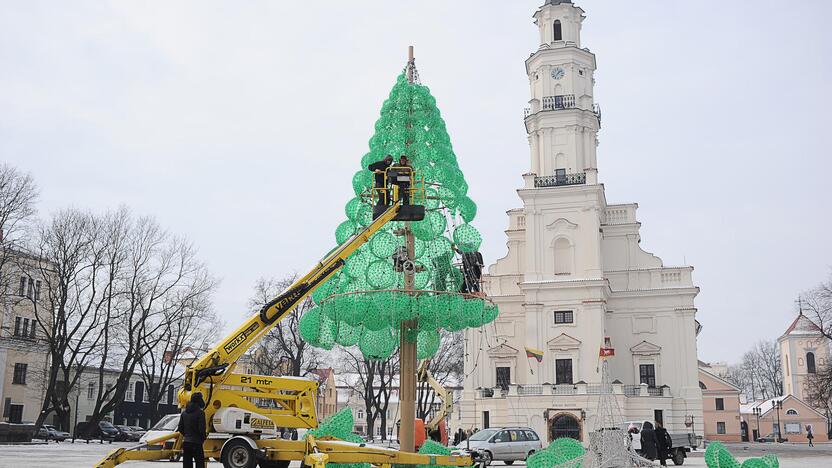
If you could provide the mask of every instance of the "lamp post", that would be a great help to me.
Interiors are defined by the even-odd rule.
[[[752,410],[754,415],[756,416],[756,431],[753,440],[754,441],[756,442],[759,437],[760,432],[759,427],[760,422],[761,410],[759,407],[754,407]]]
[[[777,442],[782,442],[780,416],[780,411],[782,408],[782,400],[773,400],[772,403],[772,408],[776,410],[777,415],[777,419],[776,434]]]

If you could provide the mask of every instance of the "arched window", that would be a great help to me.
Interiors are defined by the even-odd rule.
[[[806,354],[807,372],[811,374],[816,374],[815,356],[813,352],[807,352]]]
[[[555,275],[568,275],[572,273],[573,257],[573,251],[572,246],[568,239],[561,237],[554,241],[554,255]]]
[[[790,408],[786,411],[786,415],[798,415],[798,413],[794,408]]]
[[[699,381],[699,385],[700,389],[705,390],[707,389],[706,385],[701,381]]]
[[[553,40],[556,41],[561,41],[562,39],[562,30],[561,23],[559,20],[555,20],[553,26],[554,35]]]

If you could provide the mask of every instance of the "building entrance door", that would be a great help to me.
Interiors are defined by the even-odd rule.
[[[572,438],[581,441],[581,431],[580,424],[574,416],[567,414],[561,414],[556,416],[551,422],[550,429],[550,440],[554,440],[559,438],[566,437]]]

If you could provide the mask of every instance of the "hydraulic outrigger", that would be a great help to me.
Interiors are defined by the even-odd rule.
[[[345,264],[345,260],[389,222],[394,220],[411,221],[424,219],[424,206],[402,203],[398,186],[394,184],[379,190],[389,190],[391,202],[389,206],[374,210],[374,219],[366,228],[329,253],[306,274],[265,306],[206,354],[189,366],[185,373],[183,386],[178,393],[179,406],[184,408],[194,392],[201,392],[206,402],[205,414],[209,429],[209,437],[204,444],[204,456],[221,460],[225,468],[285,468],[291,461],[299,461],[313,468],[324,468],[326,463],[369,463],[385,468],[393,464],[414,465],[470,466],[473,462],[469,456],[430,456],[329,439],[319,439],[309,436],[299,441],[276,439],[277,428],[316,428],[318,424],[315,406],[318,383],[300,378],[239,374],[233,372],[236,361],[282,319]],[[134,447],[115,450],[97,464],[96,468],[109,468],[131,460],[159,460],[175,458],[181,453],[182,439],[177,431]],[[409,200],[419,200],[416,195],[420,190],[424,201],[424,182],[420,187],[409,169],[411,180],[406,186],[410,193]],[[375,202],[376,197],[374,192],[369,198]]]

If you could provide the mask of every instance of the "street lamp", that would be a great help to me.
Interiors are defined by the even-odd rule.
[[[782,442],[780,422],[780,411],[783,407],[782,400],[772,400],[772,409],[776,409],[777,415],[777,421],[776,432],[777,442]]]
[[[759,426],[760,422],[761,410],[759,407],[754,407],[752,410],[754,415],[756,416],[756,430],[755,435],[753,439],[756,442],[759,437],[760,433]]]

